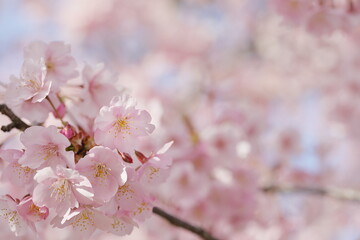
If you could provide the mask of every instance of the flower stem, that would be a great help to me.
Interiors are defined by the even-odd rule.
[[[60,115],[57,110],[53,103],[49,97],[48,95],[46,98],[49,103],[54,111],[55,115],[55,117],[57,117],[61,122],[63,126],[66,126],[66,123],[65,123]]]

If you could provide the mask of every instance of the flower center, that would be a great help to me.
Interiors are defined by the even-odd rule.
[[[54,64],[51,62],[46,62],[46,67],[47,71],[51,71],[54,67]]]
[[[104,164],[97,164],[93,166],[94,171],[95,169],[94,177],[98,178],[102,178],[103,179],[107,177],[107,175],[110,175],[111,169],[109,168]]]
[[[115,135],[117,136],[119,133],[128,134],[130,135],[131,131],[130,133],[131,128],[129,124],[130,117],[121,117],[123,118],[118,118],[113,124],[114,129],[115,127]]]
[[[43,160],[47,160],[52,157],[56,155],[58,155],[58,146],[54,144],[50,143],[50,144],[43,146],[42,147],[42,151],[44,152],[44,156]]]
[[[26,81],[25,85],[28,89],[29,88],[34,91],[39,91],[41,87],[40,83],[38,81],[31,79],[30,79]]]
[[[57,199],[55,200],[63,201],[70,193],[70,189],[69,182],[65,179],[60,179],[52,184],[51,187],[53,190],[50,196],[51,197]]]
[[[123,186],[118,187],[117,196],[118,201],[122,201],[120,200],[124,199],[128,200],[133,199],[134,193],[135,193],[133,188],[128,184],[121,185]]]
[[[150,173],[149,171],[149,178],[152,179],[158,174],[160,169],[158,168],[156,168],[152,166],[150,166],[149,169]]]
[[[41,215],[40,208],[33,203],[29,206],[29,213],[34,216],[41,217],[42,213]]]
[[[81,231],[85,231],[88,230],[88,227],[93,227],[95,226],[95,222],[92,215],[95,213],[85,210],[81,212],[71,224],[73,227]]]
[[[7,220],[9,224],[14,225],[18,225],[18,227],[20,223],[19,218],[17,211],[13,211],[9,209],[5,208],[1,208],[3,209],[0,209],[0,216],[1,216],[6,220]]]

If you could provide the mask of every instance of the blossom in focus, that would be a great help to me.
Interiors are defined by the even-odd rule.
[[[64,228],[68,226],[72,226],[72,230],[74,231],[74,236],[84,239],[88,239],[93,232],[97,229],[103,230],[104,231],[108,231],[111,226],[112,222],[113,222],[111,218],[105,215],[101,212],[91,207],[79,207],[81,208],[76,208],[72,210],[64,217],[56,216],[52,221],[53,226],[60,228]]]
[[[165,144],[156,154],[152,154],[149,158],[147,158],[143,165],[142,164],[138,171],[140,178],[140,182],[144,184],[144,185],[148,184],[153,185],[165,181],[169,173],[168,169],[169,167],[172,163],[172,159],[165,154],[172,145],[173,141],[170,142]]]
[[[121,186],[119,186],[115,195],[112,199],[112,202],[108,205],[112,205],[113,211],[111,214],[115,214],[119,217],[130,217],[142,221],[150,216],[152,211],[152,205],[154,198],[147,193],[144,186],[138,181],[138,172],[131,168],[126,168],[127,172],[128,178],[125,184]]]
[[[63,215],[72,208],[79,207],[79,203],[88,204],[92,203],[93,192],[91,184],[87,178],[81,175],[75,170],[58,165],[55,170],[49,167],[44,168],[38,171],[34,177],[38,184],[35,188],[33,194],[33,201],[39,206],[46,206],[50,208],[55,208],[57,214]]]
[[[18,205],[20,201],[18,199],[14,199],[9,195],[3,195],[5,196],[0,196],[0,220],[2,220],[6,221],[9,226],[10,230],[15,233],[16,236],[22,236],[26,234],[28,234],[28,230],[29,228],[33,230],[35,230],[35,228],[32,222],[28,222],[19,214],[17,206]]]
[[[122,236],[130,234],[135,226],[137,226],[137,225],[131,218],[120,213],[119,212],[118,216],[116,215],[112,217],[113,221],[110,228],[109,227],[109,232],[119,236]]]
[[[155,127],[151,122],[151,117],[148,111],[135,109],[136,104],[134,99],[124,94],[122,97],[114,97],[111,101],[110,106],[105,106],[100,109],[100,113],[95,120],[94,125],[94,135],[96,143],[103,145],[112,149],[116,149],[121,152],[130,152],[134,149],[137,137],[146,136],[154,131]]]
[[[21,216],[25,219],[32,222],[38,222],[44,220],[48,217],[49,213],[49,209],[45,206],[40,207],[34,204],[34,203],[31,196],[26,196],[21,200],[17,206],[17,210],[20,215]]]
[[[87,177],[91,183],[93,187],[94,193],[94,200],[100,203],[108,202],[115,194],[119,186],[121,186],[126,182],[127,178],[125,167],[122,163],[120,156],[116,153],[108,148],[100,146],[97,146],[92,148],[84,158],[80,159],[76,165],[76,169],[83,175]]]
[[[75,164],[74,160],[74,156],[73,152],[68,152],[64,149],[70,145],[69,140],[65,136],[58,132],[57,128],[54,126],[45,127],[39,126],[34,126],[25,130],[25,132],[20,136],[20,140],[26,148],[24,155],[19,159],[19,163],[23,165],[34,169],[38,169],[50,166],[55,168],[58,165],[67,166],[73,169]]]

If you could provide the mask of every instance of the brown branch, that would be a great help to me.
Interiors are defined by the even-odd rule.
[[[360,192],[352,189],[346,189],[334,187],[327,187],[299,186],[288,184],[283,184],[279,185],[271,184],[273,185],[268,185],[261,188],[262,191],[266,193],[297,193],[315,195],[334,198],[339,200],[346,201],[356,202],[360,202]]]
[[[1,130],[5,132],[9,132],[10,131],[14,128],[18,129],[22,131],[23,131],[31,126],[22,121],[19,117],[15,115],[11,109],[6,105],[4,104],[0,104],[0,112],[5,115],[9,117],[12,122],[9,124],[1,127]]]
[[[154,207],[152,211],[153,211],[153,213],[165,219],[171,224],[175,226],[183,228],[197,235],[201,238],[205,240],[218,240],[220,239],[216,238],[210,234],[210,233],[199,227],[194,226],[174,216],[167,213],[163,210],[157,207]]]

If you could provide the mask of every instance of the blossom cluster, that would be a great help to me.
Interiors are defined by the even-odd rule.
[[[321,188],[333,187],[359,189],[360,183],[357,179],[359,162],[360,78],[356,73],[360,67],[360,56],[358,48],[359,27],[358,0],[244,0],[198,1],[186,0],[168,1],[156,0],[120,1],[114,0],[92,1],[85,0],[53,2],[54,1],[15,1],[16,8],[9,8],[13,16],[21,23],[24,11],[30,20],[26,24],[28,30],[21,35],[23,39],[33,38],[39,29],[33,22],[46,22],[49,31],[42,29],[42,34],[46,36],[56,32],[76,45],[79,52],[87,55],[84,59],[102,59],[110,69],[119,70],[121,85],[131,89],[131,95],[144,101],[138,104],[151,112],[152,123],[161,124],[152,134],[152,142],[135,142],[138,146],[121,156],[126,166],[131,159],[145,162],[153,149],[159,149],[162,144],[173,138],[176,142],[169,153],[173,159],[171,172],[165,184],[159,185],[154,182],[146,187],[158,200],[156,205],[191,223],[209,231],[216,237],[229,240],[328,239],[356,239],[360,237],[360,217],[358,205],[325,197],[311,196],[303,191],[299,194],[291,193],[281,194],[281,185]],[[58,113],[80,133],[70,141],[75,153],[75,161],[79,161],[94,142],[107,141],[100,136],[93,138],[87,136],[95,136],[95,121],[102,106],[110,106],[112,97],[127,98],[114,84],[114,75],[101,64],[93,66],[85,63],[80,78],[75,76],[60,88],[59,95],[67,108],[63,108],[57,96],[49,95]],[[175,239],[198,240],[197,236],[155,218],[145,222],[125,239],[164,240]],[[41,103],[23,104],[12,103],[9,87],[5,93],[7,103],[18,115],[27,119],[34,125],[45,121],[45,126],[54,121],[53,108],[48,103],[44,105],[53,112],[47,120],[48,109],[42,110]],[[7,76],[12,68],[7,69],[21,40],[18,35],[8,34],[3,39],[11,39],[1,51],[6,61],[0,67],[0,75]],[[14,204],[32,192],[7,181],[1,181],[0,194],[9,194]],[[40,238],[56,240],[76,239],[71,226],[62,229],[51,228]],[[49,217],[35,224],[40,235],[57,213],[49,207]],[[97,230],[90,239],[105,240],[118,238]],[[7,224],[0,224],[1,239],[13,239]],[[6,169],[7,163],[0,162],[4,177],[13,173]],[[3,143],[2,148],[12,148],[13,138]],[[72,128],[63,128],[62,133],[73,134]],[[165,170],[164,174],[155,180],[160,183],[167,175]],[[0,141],[6,138],[8,134],[0,133]],[[140,175],[145,173],[144,168],[134,172]],[[108,216],[103,207],[96,207]],[[162,155],[160,163],[168,161]],[[143,165],[156,162],[156,158]],[[23,235],[22,239],[34,239]],[[141,186],[147,183],[142,179]],[[9,190],[3,190],[9,184]]]
[[[24,61],[19,76],[12,76],[4,94],[6,104],[19,116],[32,125],[20,134],[19,146],[15,148],[0,149],[0,158],[3,164],[1,177],[2,184],[7,192],[0,197],[0,218],[8,224],[11,231],[17,236],[33,233],[37,236],[42,234],[44,224],[58,228],[70,228],[75,236],[88,239],[97,229],[122,236],[131,233],[133,228],[150,216],[155,199],[148,191],[148,187],[163,182],[172,160],[165,155],[172,142],[167,143],[160,150],[143,153],[142,146],[151,140],[149,136],[155,129],[150,115],[146,110],[138,109],[136,101],[122,90],[116,89],[116,76],[106,69],[102,63],[93,67],[86,64],[80,75],[75,60],[70,51],[70,46],[61,42],[46,43],[38,41],[29,44],[24,51]]]
[[[359,100],[359,79],[355,73],[359,70],[359,55],[356,41],[358,18],[356,1],[294,0],[196,1],[182,0],[174,1],[125,1],[106,0],[107,6],[101,1],[89,7],[88,1],[74,1],[64,4],[66,11],[57,10],[58,27],[80,42],[79,47],[88,52],[95,52],[121,70],[122,79],[140,96],[146,96],[149,102],[157,101],[162,111],[168,113],[162,115],[162,131],[156,139],[175,139],[177,144],[172,150],[174,161],[167,183],[156,189],[167,208],[177,215],[209,230],[221,239],[328,239],[353,233],[358,238],[359,221],[354,212],[355,208],[323,199],[309,198],[300,194],[272,195],[263,194],[259,189],[268,182],[318,186],[329,185],[359,188],[359,183],[354,181],[359,166],[357,145],[360,134],[357,125],[360,119],[359,108],[356,104]],[[147,221],[143,239],[197,239],[171,227],[164,229],[163,222]],[[160,226],[163,230],[160,234],[157,230]],[[339,222],[339,218],[348,220]]]

